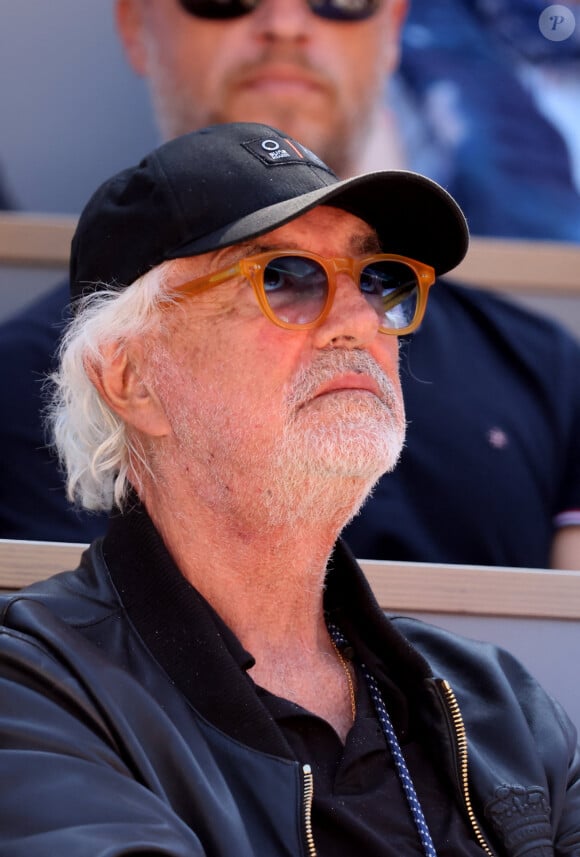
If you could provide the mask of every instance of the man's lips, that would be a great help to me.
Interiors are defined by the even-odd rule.
[[[348,373],[350,374],[338,376],[330,380],[317,389],[313,398],[315,399],[328,394],[352,391],[359,392],[367,392],[376,396],[377,398],[382,399],[380,388],[373,378],[366,374]]]
[[[281,92],[286,91],[290,92],[299,91],[326,91],[329,87],[317,75],[297,65],[281,64],[269,64],[260,66],[248,71],[236,79],[236,88],[240,90],[258,90],[263,92],[272,91]]]
[[[298,370],[287,391],[287,400],[289,407],[296,411],[325,396],[341,397],[346,395],[353,402],[357,396],[361,402],[363,397],[373,396],[374,404],[380,403],[389,410],[401,409],[400,389],[395,378],[391,379],[385,370],[368,352],[356,349],[351,351],[342,348],[322,349],[311,363]]]

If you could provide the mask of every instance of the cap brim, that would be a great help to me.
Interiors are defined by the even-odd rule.
[[[453,198],[437,183],[419,174],[407,171],[398,170],[371,173],[344,180],[261,209],[219,229],[184,244],[167,254],[166,258],[171,259],[200,254],[239,243],[270,231],[289,222],[320,204],[332,204],[362,219],[374,228],[384,251],[407,256],[432,266],[439,276],[458,266],[468,249],[469,233],[463,213]]]

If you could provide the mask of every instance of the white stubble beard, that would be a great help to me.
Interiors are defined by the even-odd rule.
[[[334,349],[321,352],[315,363],[302,370],[287,387],[286,410],[290,416],[286,423],[286,431],[278,446],[276,461],[272,465],[270,487],[273,497],[279,498],[277,504],[270,503],[270,514],[272,522],[293,517],[305,519],[314,514],[322,517],[345,516],[344,524],[356,514],[380,477],[395,467],[402,451],[405,435],[405,414],[400,388],[391,382],[376,362],[365,352]],[[363,373],[375,379],[380,391],[380,399],[370,393],[356,391],[325,395],[321,401],[312,400],[320,386],[343,372]]]

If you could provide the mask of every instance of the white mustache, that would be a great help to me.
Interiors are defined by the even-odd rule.
[[[376,382],[381,400],[391,410],[401,408],[401,397],[398,389],[387,376],[376,361],[366,351],[349,351],[342,349],[332,349],[327,351],[321,351],[315,362],[299,371],[294,379],[288,387],[287,400],[290,406],[297,407],[312,399],[322,385],[333,380],[337,376],[350,372],[368,375]]]

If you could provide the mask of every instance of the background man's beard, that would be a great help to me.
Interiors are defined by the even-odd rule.
[[[259,122],[279,128],[308,147],[340,176],[346,176],[352,172],[358,154],[362,149],[370,128],[372,111],[370,105],[359,109],[357,115],[346,115],[334,105],[331,112],[335,118],[331,122],[326,110],[322,119],[318,104],[313,104],[310,114],[306,104],[302,104],[299,111],[294,103],[288,105],[268,103],[264,107],[254,101],[251,108],[243,99],[226,100],[200,108],[193,96],[183,88],[176,87],[171,78],[164,74],[163,64],[150,79],[150,89],[159,128],[164,141],[209,125],[237,122]],[[151,80],[156,80],[156,86],[152,85]]]

